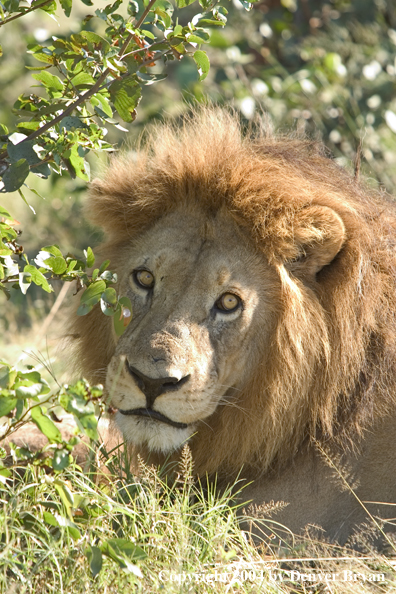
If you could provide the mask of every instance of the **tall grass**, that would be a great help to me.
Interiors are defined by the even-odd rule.
[[[249,518],[235,502],[235,490],[243,498],[243,487],[239,483],[221,493],[212,483],[198,484],[193,480],[193,466],[187,446],[173,480],[166,479],[161,472],[140,462],[139,476],[132,475],[127,454],[120,448],[103,457],[93,472],[84,472],[75,464],[58,474],[44,465],[12,465],[13,476],[0,482],[0,594],[23,593],[85,594],[92,593],[121,594],[158,592],[181,593],[266,592],[271,593],[308,592],[391,592],[396,590],[396,573],[388,557],[370,551],[369,555],[329,546],[309,538],[289,548],[280,548],[274,535],[258,546],[252,542],[250,534],[241,528],[240,518],[249,526]],[[337,575],[337,580],[326,582],[325,573]],[[305,575],[313,577],[314,581],[300,578]],[[252,517],[251,522],[261,521]]]

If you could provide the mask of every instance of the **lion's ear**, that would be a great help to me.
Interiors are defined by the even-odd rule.
[[[340,216],[332,208],[316,205],[305,208],[298,213],[295,221],[294,234],[296,257],[292,260],[286,263],[287,269],[295,275],[306,278],[313,277],[325,266],[331,263],[342,248],[346,238],[346,232],[344,224]]]

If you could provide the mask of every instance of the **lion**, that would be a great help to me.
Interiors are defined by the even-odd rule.
[[[133,311],[131,323],[121,337],[116,337],[110,320],[97,305],[89,315],[75,319],[78,361],[86,378],[104,383],[114,409],[116,423],[124,438],[142,458],[159,464],[177,458],[184,443],[190,445],[196,476],[216,475],[225,482],[244,477],[249,484],[242,497],[257,504],[279,500],[287,503],[276,519],[295,534],[302,533],[307,525],[321,526],[327,538],[344,543],[368,514],[391,518],[395,510],[379,503],[396,503],[395,447],[396,361],[395,205],[385,193],[369,189],[330,158],[320,142],[295,135],[277,135],[259,123],[244,131],[235,113],[208,106],[185,118],[181,126],[159,123],[137,150],[114,158],[104,177],[92,183],[87,207],[92,222],[105,230],[106,241],[98,250],[118,275],[117,292],[130,298]],[[331,460],[336,460],[342,476],[337,481]]]

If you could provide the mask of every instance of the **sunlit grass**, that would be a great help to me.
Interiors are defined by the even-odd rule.
[[[131,473],[127,454],[120,449],[104,456],[94,473],[84,473],[76,464],[61,473],[54,473],[48,466],[15,464],[13,478],[0,482],[0,523],[2,534],[0,544],[0,593],[114,593],[148,592],[185,593],[267,592],[271,593],[310,592],[392,592],[396,587],[396,574],[388,558],[372,551],[368,554],[329,546],[308,538],[292,548],[280,548],[273,538],[259,546],[254,545],[249,534],[240,527],[239,519],[249,520],[235,501],[235,491],[239,491],[243,501],[243,489],[240,483],[222,493],[209,483],[197,484],[193,479],[193,469],[189,450],[185,447],[180,465],[172,481],[153,468],[141,463],[138,478]],[[289,581],[291,569],[301,575],[337,574],[340,578],[327,584],[299,580]],[[342,579],[351,575],[361,575],[356,579]],[[371,574],[375,581],[368,581]]]

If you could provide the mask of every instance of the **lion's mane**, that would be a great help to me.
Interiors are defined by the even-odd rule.
[[[121,270],[129,242],[179,204],[197,205],[209,213],[225,208],[252,237],[252,250],[259,250],[279,274],[280,286],[271,342],[260,340],[260,326],[256,332],[256,368],[239,399],[241,406],[221,406],[202,426],[190,442],[198,474],[217,471],[231,475],[236,475],[242,466],[256,476],[274,466],[286,463],[312,435],[322,442],[336,442],[344,447],[355,442],[373,420],[386,414],[395,404],[396,393],[395,262],[395,208],[385,194],[370,190],[329,158],[320,143],[292,136],[276,136],[259,124],[243,134],[235,116],[223,110],[207,108],[186,119],[181,127],[159,124],[137,151],[115,158],[103,179],[92,184],[88,207],[91,221],[105,229],[108,241],[99,252],[111,261],[111,270]],[[346,232],[346,240],[336,258],[319,272],[314,283],[305,283],[292,272],[291,263],[297,262],[306,236],[320,243],[332,231],[323,224],[318,228],[308,206],[329,207],[342,218]],[[78,359],[85,374],[92,379],[102,381],[106,367],[114,351],[110,322],[96,307],[88,316],[77,319]]]

